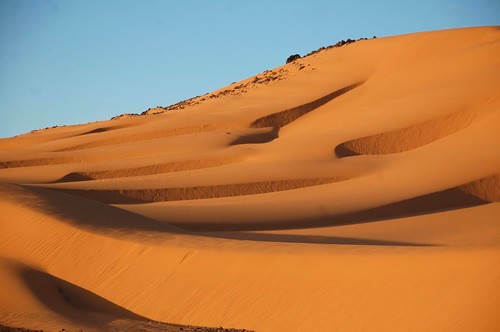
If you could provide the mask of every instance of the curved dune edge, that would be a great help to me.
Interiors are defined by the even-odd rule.
[[[224,157],[226,158],[212,159],[205,159],[195,160],[179,161],[160,164],[122,169],[100,171],[88,172],[72,172],[53,182],[54,183],[75,182],[102,179],[107,179],[127,177],[144,176],[158,174],[172,173],[198,169],[222,166],[236,163],[244,159],[240,157]]]
[[[464,185],[459,187],[462,191],[470,194],[489,202],[500,202],[500,174],[496,174]]]
[[[199,222],[193,221],[178,221],[169,219],[169,223],[177,227],[190,231],[242,231],[295,229],[345,225],[387,220],[405,217],[423,215],[478,206],[498,201],[500,178],[497,174],[463,185],[436,192],[430,193],[384,205],[343,214],[319,217],[319,216],[303,219],[280,221],[267,220],[263,222],[252,220],[244,222],[238,221],[237,223],[216,221],[211,220]]]
[[[252,128],[263,128],[267,127],[280,128],[296,120],[306,114],[314,110],[340,96],[360,86],[366,82],[362,81],[344,87],[313,101],[279,112],[264,116],[254,121],[250,126]]]
[[[37,166],[54,165],[74,163],[78,163],[83,161],[83,158],[65,156],[67,157],[50,157],[46,158],[26,159],[18,160],[4,161],[0,162],[0,169],[9,168],[33,167]]]
[[[412,126],[397,130],[356,139],[338,145],[335,149],[335,153],[339,158],[357,155],[374,155],[398,153],[411,150],[426,145],[462,130],[466,128],[472,123],[478,113],[468,110],[456,112]]]
[[[144,141],[190,134],[212,132],[220,130],[225,130],[245,127],[242,125],[214,124],[204,124],[196,126],[176,128],[167,129],[156,131],[150,131],[144,130],[140,132],[135,132],[132,134],[115,137],[109,137],[82,144],[72,146],[61,149],[55,152],[74,151],[88,149],[128,143],[131,143]]]
[[[243,159],[240,157],[225,157],[223,158],[205,159],[174,162],[127,169],[122,169],[106,171],[86,172],[73,172],[55,182],[64,182],[97,179],[123,177],[173,172],[219,166],[234,163]],[[57,165],[75,163],[80,163],[86,160],[86,158],[73,157],[69,156],[53,157],[4,161],[0,161],[0,169],[11,168],[31,167],[53,165]]]
[[[292,180],[269,181],[237,184],[207,186],[172,188],[150,189],[139,189],[129,190],[125,189],[101,190],[63,189],[50,188],[50,189],[99,201],[109,204],[135,204],[155,202],[204,199],[250,195],[267,193],[290,190],[343,181],[348,180],[344,177],[330,177],[326,178],[319,178]]]
[[[78,127],[73,125],[74,126],[65,126],[41,129],[36,130],[13,137],[7,138],[0,138],[0,149],[20,148],[20,147],[36,145],[68,138],[73,137],[81,136],[94,133],[102,132],[124,128],[123,126],[110,126],[97,128],[83,132]],[[72,130],[64,133],[58,132],[50,132],[51,129],[68,128],[69,127],[76,127]]]
[[[178,223],[172,221],[173,225],[192,231],[209,230],[251,230],[316,227],[328,224],[337,225],[389,219],[412,215],[419,215],[474,206],[500,201],[500,176],[494,175],[467,184],[440,191],[422,195],[366,210],[354,211],[348,214],[333,216],[320,220],[291,220],[286,223],[239,223],[234,225],[225,223],[219,224],[208,223],[192,224]],[[347,177],[334,177],[332,178],[320,178],[293,180],[272,181],[223,185],[193,187],[126,190],[128,189],[94,190],[72,189],[49,189],[56,191],[87,198],[109,204],[137,204],[167,201],[193,200],[240,196],[269,193],[296,189],[349,180]]]
[[[117,126],[115,127],[109,126],[107,127],[102,127],[96,128],[92,130],[76,135],[77,136],[82,136],[92,134],[107,132],[121,128],[122,127]]]
[[[225,221],[221,221],[216,218],[202,221],[196,220],[175,220],[172,218],[167,218],[170,224],[188,231],[204,232],[221,231],[254,231],[277,230],[304,229],[367,223],[389,220],[407,217],[424,215],[447,211],[472,207],[490,203],[465,192],[456,187],[442,191],[431,193],[372,208],[334,215],[322,215],[312,216],[305,218],[282,220],[249,220],[233,222],[232,220]],[[136,213],[140,213],[133,209],[130,210]],[[125,205],[121,207],[127,209]]]
[[[267,127],[265,128],[255,128],[250,132],[243,134],[239,135],[239,137],[232,141],[229,145],[234,146],[232,145],[247,144],[261,144],[265,143],[270,142],[279,137],[278,132],[280,128]]]

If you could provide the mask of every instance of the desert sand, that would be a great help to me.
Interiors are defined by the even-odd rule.
[[[88,331],[127,330],[168,331],[167,323],[270,331],[499,331],[500,319],[500,27],[478,27],[427,32],[358,41],[341,47],[329,48],[169,108],[153,108],[141,116],[121,115],[112,120],[36,131],[0,141],[0,325],[49,331]]]

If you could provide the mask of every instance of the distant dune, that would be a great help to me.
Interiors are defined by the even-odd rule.
[[[500,331],[500,77],[500,27],[481,27],[438,31],[356,41],[324,49],[213,92],[167,107],[156,107],[138,115],[117,116],[113,120],[36,131],[0,141],[0,330],[92,331],[241,331],[235,328],[262,331]]]

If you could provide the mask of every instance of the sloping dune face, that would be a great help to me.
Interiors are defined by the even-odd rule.
[[[197,330],[195,326],[219,326],[259,331],[413,331],[491,331],[500,329],[500,98],[500,28],[486,27],[438,31],[360,41],[340,47],[330,48],[170,108],[158,108],[144,116],[125,116],[104,122],[48,129],[0,141],[0,326],[35,329],[163,331]]]

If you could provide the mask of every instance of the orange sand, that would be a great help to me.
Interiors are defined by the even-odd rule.
[[[109,121],[47,129],[0,141],[0,324],[52,331],[59,329],[93,331],[120,329],[121,323],[150,320],[191,325],[235,327],[261,331],[500,331],[500,28],[486,27],[438,31],[359,41],[349,45],[322,51],[192,100],[170,110],[152,109],[147,116],[125,116]]]

